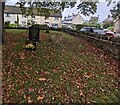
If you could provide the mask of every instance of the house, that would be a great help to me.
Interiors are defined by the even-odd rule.
[[[120,18],[117,18],[114,22],[114,27],[115,25],[114,32],[119,33],[120,33]]]
[[[104,26],[105,24],[108,24],[112,26],[114,25],[114,18],[112,18],[109,14],[108,16],[104,21],[100,22],[101,27],[103,28],[103,25],[104,27],[104,28],[108,28],[109,26]]]
[[[19,7],[15,6],[10,6],[6,5],[5,7],[4,16],[4,22],[10,21],[9,22],[11,23],[9,24],[15,24],[18,20],[19,26],[23,27],[27,27],[30,22],[34,22],[36,24],[46,24],[50,27],[54,27],[55,26],[59,28],[62,26],[62,15],[60,11],[56,13],[55,12],[51,12],[50,17],[46,19],[45,16],[39,16],[37,15],[37,11],[32,14],[35,16],[30,17],[32,16],[25,17],[27,16],[22,15],[22,13]]]
[[[83,24],[84,23],[84,19],[80,16],[79,11],[78,14],[74,14],[74,13],[70,16],[64,18],[63,22],[62,20],[62,25],[65,27],[69,28],[75,25],[79,24]]]

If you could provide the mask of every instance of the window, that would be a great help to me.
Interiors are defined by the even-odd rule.
[[[53,29],[54,28],[58,28],[58,24],[52,24]]]
[[[26,24],[26,22],[24,21],[22,21],[22,24]]]
[[[56,17],[55,16],[55,20],[58,20],[60,18]]]
[[[9,17],[10,17],[10,14],[8,13],[4,16]]]

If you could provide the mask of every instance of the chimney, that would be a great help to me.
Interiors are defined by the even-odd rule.
[[[20,5],[18,2],[14,5],[17,7],[21,6]]]

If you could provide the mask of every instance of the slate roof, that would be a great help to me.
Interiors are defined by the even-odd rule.
[[[66,21],[71,21],[78,15],[79,15],[79,13],[77,14],[72,14],[72,15],[65,18],[64,18],[63,22]],[[82,18],[81,15],[80,17]]]
[[[21,9],[19,7],[6,5],[5,8],[4,13],[15,14],[22,14]],[[62,17],[62,16],[61,12],[56,12],[58,13],[54,12],[51,12],[50,17]],[[37,11],[34,11],[33,14],[36,15],[37,15]]]
[[[74,19],[77,15],[78,14],[66,17],[64,21],[70,21]]]
[[[17,14],[21,14],[21,11],[19,7],[11,6],[7,6],[6,4],[5,8],[4,13]]]

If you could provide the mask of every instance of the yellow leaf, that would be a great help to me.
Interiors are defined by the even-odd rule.
[[[28,98],[28,103],[31,103],[32,101],[29,96]]]
[[[44,99],[42,98],[45,98],[40,96],[36,99],[40,100]]]
[[[47,79],[45,78],[39,78],[40,81],[45,81]]]

